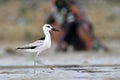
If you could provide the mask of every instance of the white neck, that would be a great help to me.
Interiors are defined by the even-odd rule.
[[[48,44],[48,48],[50,48],[51,44],[51,36],[49,31],[47,30],[43,30],[45,35],[45,42],[47,46]]]

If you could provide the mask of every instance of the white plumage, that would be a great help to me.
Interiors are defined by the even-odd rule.
[[[36,66],[37,59],[39,54],[43,51],[51,47],[51,36],[49,32],[49,31],[53,30],[51,31],[60,31],[54,28],[50,25],[49,24],[45,24],[43,27],[43,31],[45,35],[46,36],[33,42],[27,45],[22,46],[17,48],[18,49],[23,49],[24,50],[33,52],[37,52],[34,62],[34,66]]]

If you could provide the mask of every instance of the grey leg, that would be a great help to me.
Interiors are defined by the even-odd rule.
[[[54,70],[54,68],[52,66],[44,64],[41,60],[36,60],[36,63],[40,64],[44,66],[48,66],[46,67],[52,70]]]
[[[45,64],[40,61],[42,60],[38,60],[38,57],[39,53],[38,51],[34,60],[34,73],[36,73],[36,64],[39,63],[37,64],[41,64],[45,66],[46,66]],[[55,69],[51,66],[47,65],[47,68],[48,68],[52,70],[53,70]]]
[[[34,60],[34,73],[36,73],[36,65],[38,58],[39,52],[37,52],[37,53]]]

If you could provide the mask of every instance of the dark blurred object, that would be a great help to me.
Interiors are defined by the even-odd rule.
[[[55,25],[55,24],[58,24],[62,27],[60,27],[63,32],[61,32],[61,35],[51,34],[56,36],[52,36],[53,39],[58,38],[56,42],[58,43],[57,50],[58,51],[67,51],[68,46],[72,45],[75,51],[76,50],[98,50],[96,49],[101,48],[106,51],[107,51],[107,48],[104,46],[103,45],[97,38],[94,34],[93,30],[93,26],[90,21],[86,18],[84,10],[80,6],[78,9],[77,1],[73,0],[54,0],[52,6],[53,7],[54,7],[51,11],[50,15],[49,13],[49,18],[47,19],[47,23]],[[57,25],[55,26],[59,27]],[[94,45],[95,43],[95,47]]]
[[[65,32],[61,38],[61,39],[58,45],[57,50],[58,51],[62,51],[60,50],[64,51],[67,51],[68,46],[71,45],[73,46],[74,50],[86,50],[86,47],[84,42],[80,39],[75,30],[77,26],[75,26],[77,21],[76,21],[72,23],[67,23],[65,22],[64,26],[63,24],[64,28],[64,32]],[[87,31],[83,28],[84,31],[89,34],[90,37],[92,42],[92,49],[97,51],[97,50],[101,49],[105,51],[108,51],[108,48],[95,36],[93,27],[91,23],[86,23],[88,24],[90,29],[88,30],[90,31]],[[80,23],[79,25],[81,25]]]

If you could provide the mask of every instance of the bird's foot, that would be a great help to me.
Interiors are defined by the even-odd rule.
[[[51,69],[49,70],[54,70],[53,66],[48,65],[47,68]]]

